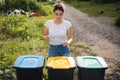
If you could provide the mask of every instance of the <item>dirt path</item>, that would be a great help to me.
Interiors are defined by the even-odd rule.
[[[72,22],[73,28],[73,35],[74,39],[78,41],[80,43],[78,44],[84,43],[84,44],[89,46],[89,48],[93,51],[99,56],[103,57],[107,63],[109,67],[108,68],[106,71],[106,73],[105,80],[120,80],[120,58],[119,60],[120,56],[120,28],[115,26],[114,25],[114,20],[115,20],[114,18],[104,17],[89,17],[85,14],[81,12],[70,6],[66,5],[65,6],[66,11],[65,13],[65,17],[64,15],[65,19],[66,19]],[[85,55],[87,55],[86,53]]]

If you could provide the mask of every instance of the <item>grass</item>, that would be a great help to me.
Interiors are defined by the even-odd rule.
[[[31,35],[33,37],[28,40],[21,40],[21,38],[17,37],[19,38],[12,38],[8,37],[2,33],[0,33],[0,60],[1,60],[0,63],[0,69],[3,69],[1,70],[0,71],[1,72],[2,72],[0,75],[0,79],[2,80],[10,80],[10,78],[13,77],[11,80],[12,80],[16,77],[14,77],[15,75],[15,73],[13,68],[13,64],[14,62],[19,56],[24,55],[40,55],[46,57],[47,57],[47,52],[48,42],[43,40],[42,37],[43,29],[45,21],[49,19],[50,17],[51,19],[51,15],[49,16],[45,16],[47,17],[42,16],[38,17],[33,17],[27,18],[27,22],[26,23],[28,24],[29,28],[29,32]],[[7,75],[11,76],[7,78],[9,79],[5,79],[5,77],[4,76],[7,76]],[[9,70],[9,72],[6,72],[4,71]],[[14,74],[14,75],[8,75],[10,74]],[[44,74],[46,74],[48,73],[45,71],[43,71],[47,73]],[[3,76],[1,75],[5,75]]]
[[[0,33],[0,80],[14,80],[16,77],[15,73],[15,69],[13,67],[14,62],[19,56],[24,55],[37,55],[44,56],[45,58],[47,57],[48,41],[44,41],[42,38],[44,23],[49,19],[53,18],[52,10],[53,8],[53,4],[45,3],[40,3],[40,4],[45,7],[43,7],[44,11],[48,14],[47,16],[43,16],[35,17],[26,18],[27,21],[25,23],[27,24],[29,32],[29,35],[30,33],[32,37],[27,40],[21,40],[21,38],[17,37],[18,38],[13,38],[9,37],[6,35],[2,33]],[[76,44],[72,43],[74,44],[70,46],[73,48],[72,52],[74,55],[75,53],[77,57],[79,55],[83,52],[93,54],[91,50],[86,46],[82,44]],[[43,71],[45,80],[47,80],[48,75],[47,74],[47,69],[46,71],[45,67]],[[77,75],[77,71],[75,69],[75,80],[77,80],[76,73]],[[2,21],[1,20],[3,19],[0,19],[0,28],[1,26]],[[0,18],[4,18],[3,14],[1,17],[0,15]],[[76,51],[74,50],[75,48],[76,50]],[[78,50],[79,49],[81,50]]]
[[[120,16],[120,5],[119,7],[120,3],[116,3],[104,4],[97,4],[86,1],[80,1],[82,2],[78,1],[80,2],[74,1],[70,2],[72,3],[68,3],[71,5],[83,12],[89,15],[90,16],[103,16],[116,17]]]
[[[72,54],[73,52],[72,56],[76,57],[77,56],[97,56],[97,54],[91,50],[89,46],[87,44],[79,42],[80,41],[73,41],[70,47],[71,49]]]
[[[21,40],[21,38],[20,37],[16,37],[12,38],[9,36],[5,34],[0,32],[0,80],[14,80],[16,77],[15,73],[15,69],[13,67],[14,62],[19,56],[24,55],[37,55],[44,56],[46,59],[47,55],[48,41],[44,41],[42,38],[44,23],[49,19],[53,18],[52,10],[53,8],[53,4],[45,3],[40,3],[43,7],[44,11],[48,14],[47,16],[31,17],[27,18],[27,17],[23,19],[27,19],[26,20],[25,24],[27,24],[28,30],[27,30],[30,35],[30,38],[27,40]],[[0,15],[0,27],[1,29],[2,22],[2,18],[3,20],[5,16],[3,15],[4,14]],[[45,75],[44,76],[45,79],[47,79],[47,73],[45,69],[44,71],[43,71]],[[10,24],[12,24],[11,22]]]
[[[43,29],[44,26],[42,25],[44,24],[46,20],[50,19],[54,16],[51,15],[49,16],[45,16],[47,17],[42,16],[38,17],[33,17],[27,18],[27,22],[26,22],[28,25],[30,30],[31,30],[30,32],[35,35],[39,35],[36,37],[30,38],[30,40],[22,40],[18,37],[19,38],[6,38],[6,35],[2,35],[4,34],[0,33],[1,36],[0,39],[0,74],[1,72],[0,76],[0,80],[15,80],[16,77],[15,70],[13,67],[14,62],[19,56],[24,55],[36,55],[45,56],[43,57],[47,58],[48,42],[49,41],[45,41],[42,39]],[[72,43],[74,44],[70,45],[74,48],[72,49],[76,48],[76,52],[74,49],[72,52],[74,55],[75,53],[77,57],[79,55],[83,52],[90,53],[92,52],[88,49],[90,48],[82,44],[77,45],[79,44]],[[43,72],[45,80],[49,79],[48,78],[47,71],[45,67],[43,70]],[[77,80],[77,75],[76,77],[77,71],[76,69],[74,75],[74,80]],[[78,49],[82,50],[84,51],[79,51]]]

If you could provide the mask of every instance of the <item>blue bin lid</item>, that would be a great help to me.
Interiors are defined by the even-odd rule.
[[[44,65],[44,57],[42,56],[30,55],[26,55],[28,56],[22,56],[18,57],[13,66],[16,68],[34,68],[43,67]]]
[[[106,63],[102,57],[88,56],[80,56],[76,57],[76,62],[78,67],[82,68],[91,69],[105,68],[107,68],[107,64]]]

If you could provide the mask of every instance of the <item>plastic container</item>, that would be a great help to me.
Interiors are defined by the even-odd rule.
[[[106,63],[102,57],[87,56],[80,56],[76,57],[76,62],[78,69],[78,80],[104,80],[105,70],[106,68],[107,70],[107,66],[108,67]]]
[[[45,60],[44,57],[40,56],[32,55],[29,55],[25,56],[21,56],[18,58],[17,59],[14,64],[14,68],[16,69],[17,80],[42,80],[43,78],[43,74],[44,60]]]
[[[73,80],[73,75],[75,67],[76,67],[74,59],[71,57],[61,57],[63,56],[59,57],[60,56],[56,57],[50,57],[48,58],[46,66],[48,70],[48,80]]]

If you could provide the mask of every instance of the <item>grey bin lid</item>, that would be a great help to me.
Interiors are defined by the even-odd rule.
[[[43,67],[44,65],[44,57],[42,56],[30,55],[26,55],[28,56],[22,56],[18,57],[13,66],[16,68],[34,68]]]
[[[108,67],[106,63],[102,57],[88,56],[80,56],[76,57],[76,62],[77,66],[81,68],[92,69],[98,69],[107,68]]]

